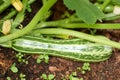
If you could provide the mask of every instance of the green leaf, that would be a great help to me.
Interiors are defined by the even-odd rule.
[[[94,23],[98,20],[100,20],[105,17],[103,12],[98,9],[95,5],[90,2],[88,1],[90,0],[63,0],[65,5],[70,9],[73,10],[75,10],[78,17],[86,23],[91,24],[96,24]]]
[[[90,71],[91,69],[90,68],[90,64],[88,63],[84,63],[82,67],[82,70],[86,70]]]
[[[43,73],[41,77],[41,78],[46,79],[47,79],[47,75]]]
[[[48,79],[50,80],[54,79],[54,75],[53,74],[49,74],[51,75],[48,75]]]
[[[11,80],[11,78],[9,76],[5,79],[10,80]]]
[[[17,73],[18,72],[18,68],[17,68],[15,63],[11,66],[10,70],[14,73]]]
[[[46,63],[50,62],[49,61],[49,56],[47,55],[44,56],[45,62]]]
[[[38,58],[37,58],[36,62],[39,63],[41,63],[42,60]]]

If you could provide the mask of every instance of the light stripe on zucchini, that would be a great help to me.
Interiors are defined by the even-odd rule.
[[[112,50],[113,49],[109,46],[103,45],[97,43],[93,43],[89,41],[81,39],[77,39],[65,40],[58,40],[50,39],[40,38],[32,36],[24,36],[24,37],[13,40],[12,46],[14,50],[26,53],[37,54],[45,54],[67,58],[79,61],[80,61],[97,62],[106,60],[107,59],[111,56]]]

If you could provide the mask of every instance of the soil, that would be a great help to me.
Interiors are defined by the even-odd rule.
[[[43,60],[40,64],[36,63],[36,57],[37,59],[38,55],[25,55],[25,57],[23,58],[27,59],[28,63],[28,64],[18,62],[18,61],[15,55],[17,52],[11,49],[7,48],[0,47],[0,80],[6,80],[6,77],[11,77],[11,80],[23,80],[19,78],[20,73],[22,73],[26,75],[26,80],[44,80],[42,79],[41,79],[41,75],[44,73],[48,75],[51,74],[52,74],[55,76],[55,80],[63,80],[64,77],[64,80],[69,80],[69,75],[73,72],[77,72],[77,76],[75,77],[82,78],[85,80],[120,80],[120,50],[116,49],[113,49],[113,53],[111,57],[107,60],[102,62],[96,63],[90,63],[90,66],[91,70],[86,72],[85,74],[82,74],[80,70],[76,69],[79,67],[81,67],[83,66],[83,62],[79,62],[71,60],[58,57],[52,56],[51,55],[48,63],[45,63]],[[67,9],[63,4],[62,0],[58,0],[58,1],[52,8],[52,12],[53,10],[51,17],[50,16],[49,20],[55,20],[60,19],[62,14],[64,14],[64,13]],[[120,38],[120,30],[97,30],[97,34],[103,35],[107,37],[112,40],[119,42],[120,41],[119,36]],[[41,7],[40,3],[41,4],[40,0],[38,0],[30,6],[32,7],[32,13],[27,13],[25,20],[22,24],[25,26],[26,25],[27,25],[32,18],[39,9]],[[16,65],[19,71],[17,73],[13,73],[10,69],[10,66],[14,63],[16,63]],[[115,22],[120,22],[119,20],[115,20],[117,21],[112,21]]]

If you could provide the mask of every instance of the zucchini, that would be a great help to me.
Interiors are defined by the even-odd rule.
[[[103,45],[96,43],[91,42],[83,39],[75,39],[65,40],[51,39],[41,38],[34,36],[24,36],[24,37],[16,39],[12,41],[12,48],[17,51],[25,53],[38,54],[47,54],[49,55],[61,57],[71,59],[78,61],[91,62],[98,62],[106,60],[111,56],[112,52],[112,48],[111,46]]]

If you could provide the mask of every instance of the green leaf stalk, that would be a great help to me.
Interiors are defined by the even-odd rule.
[[[48,0],[46,4],[42,6],[42,7],[36,14],[27,26],[21,30],[15,32],[11,34],[1,37],[0,38],[0,43],[1,43],[14,39],[22,36],[30,32],[40,20],[41,18],[42,20],[42,17],[44,14],[45,13],[52,7],[57,0]]]

